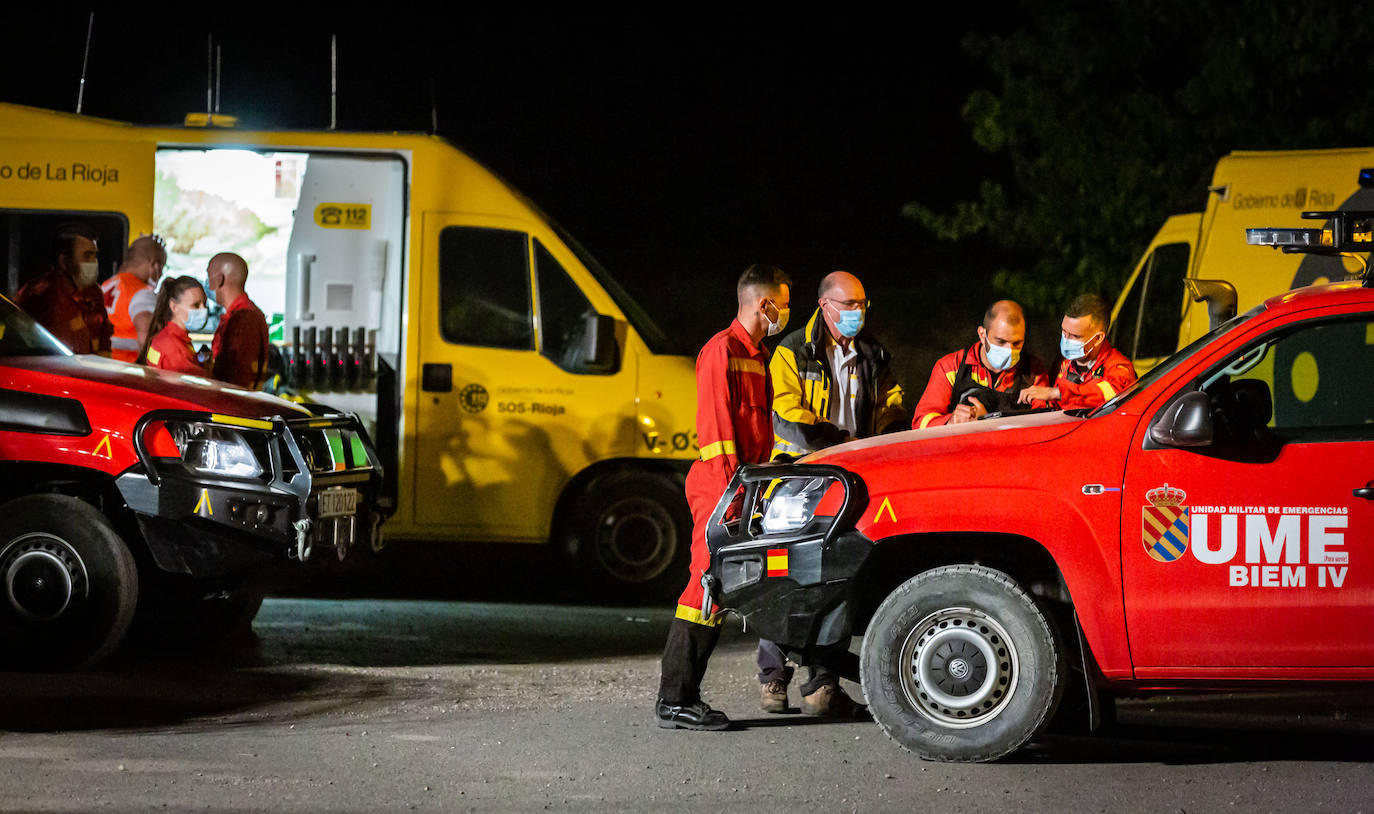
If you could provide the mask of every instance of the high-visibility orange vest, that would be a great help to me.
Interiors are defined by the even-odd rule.
[[[143,291],[155,291],[154,286],[127,272],[120,272],[105,281],[102,285],[105,306],[114,331],[111,341],[112,357],[118,360],[130,362],[136,361],[140,348],[140,342],[130,309],[136,295]]]

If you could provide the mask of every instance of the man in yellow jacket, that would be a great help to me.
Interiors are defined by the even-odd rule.
[[[819,287],[818,307],[804,328],[785,336],[768,364],[773,393],[773,455],[797,456],[853,439],[909,428],[910,417],[903,407],[903,391],[890,370],[888,351],[863,329],[869,302],[860,279],[846,271],[828,273]],[[801,688],[803,713],[847,717],[855,713],[859,707],[839,688],[836,666],[847,654],[847,647],[836,647],[812,653],[811,677]],[[768,640],[760,640],[758,651],[761,709],[772,713],[788,710],[787,687],[792,673],[779,646]]]

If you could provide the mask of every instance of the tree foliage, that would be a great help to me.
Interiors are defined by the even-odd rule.
[[[978,238],[998,247],[1014,261],[996,275],[995,286],[1038,312],[1054,313],[1077,292],[1096,291],[1114,297],[1147,241],[1169,213],[1200,210],[1216,159],[1232,150],[1362,146],[1374,139],[1374,107],[1366,92],[1374,78],[1373,22],[1365,6],[1352,2],[1301,3],[1258,0],[1079,0],[1019,0],[1019,21],[1010,33],[967,35],[964,48],[987,70],[993,87],[972,92],[962,110],[975,142],[1002,162],[1000,177],[982,180],[975,197],[942,212],[916,201],[903,210],[945,240]]]

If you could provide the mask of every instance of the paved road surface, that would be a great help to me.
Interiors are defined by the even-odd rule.
[[[370,811],[391,810],[663,810],[696,812],[796,810],[849,811],[1030,812],[1374,811],[1374,699],[1360,693],[1329,692],[1317,697],[1241,696],[1134,701],[1121,705],[1121,725],[1111,738],[1048,737],[1006,764],[957,766],[920,762],[891,742],[870,722],[824,722],[798,715],[769,716],[757,711],[750,638],[729,630],[705,683],[708,699],[738,718],[740,730],[721,734],[658,731],[649,718],[659,653],[670,615],[664,610],[463,602],[269,599],[257,620],[258,645],[225,656],[131,656],[104,673],[73,676],[0,676],[0,809],[9,811],[176,810]]]

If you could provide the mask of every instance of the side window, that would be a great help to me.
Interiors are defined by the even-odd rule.
[[[1137,277],[1110,329],[1108,339],[1112,346],[1120,350],[1133,360],[1139,356],[1137,340],[1138,329],[1141,316],[1142,295],[1148,284],[1150,265],[1153,261],[1153,255],[1146,261],[1146,265]]]
[[[528,261],[527,236],[522,232],[485,228],[453,226],[441,230],[439,250],[439,310],[441,333],[445,341],[457,344],[524,350],[534,349]]]
[[[1190,249],[1187,242],[1159,245],[1145,261],[1144,267],[1123,305],[1111,330],[1111,343],[1133,359],[1166,357],[1177,350],[1185,280],[1187,273]]]
[[[129,241],[128,220],[119,213],[0,211],[0,262],[4,262],[4,279],[0,286],[0,292],[12,298],[24,284],[46,272],[54,260],[55,236],[66,224],[75,223],[90,227],[97,235],[99,271],[98,279],[103,281],[113,274],[122,258]]]
[[[1374,318],[1362,317],[1354,319],[1328,320],[1306,324],[1294,330],[1272,335],[1245,350],[1204,382],[1204,387],[1226,414],[1225,404],[1240,408],[1241,420],[1253,425],[1266,424],[1282,439],[1303,441],[1374,440],[1374,378],[1368,374],[1374,367]]]
[[[534,249],[540,320],[540,352],[568,372],[583,372],[585,363],[586,317],[595,313],[588,300],[546,248],[536,238]]]
[[[1138,355],[1148,358],[1168,356],[1177,350],[1182,312],[1185,282],[1188,270],[1190,247],[1186,242],[1157,246],[1150,263],[1148,286],[1143,295],[1144,303],[1139,332]]]

